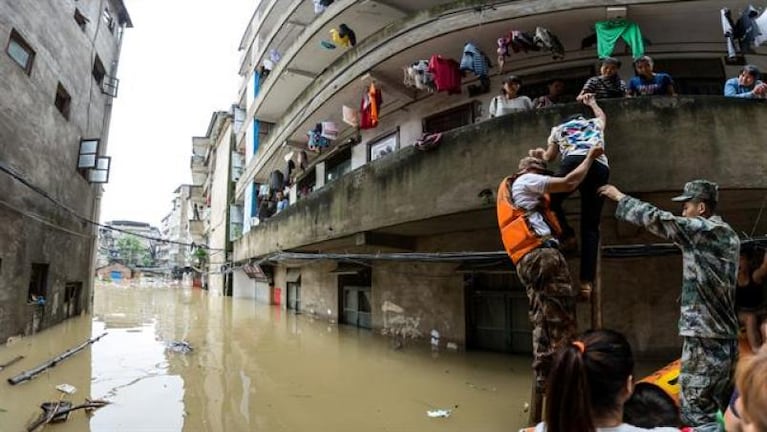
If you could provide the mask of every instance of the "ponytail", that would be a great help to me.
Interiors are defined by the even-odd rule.
[[[595,431],[590,395],[590,389],[586,367],[581,349],[583,342],[577,342],[563,347],[556,355],[548,378],[546,395],[545,420],[547,432],[591,432]]]
[[[602,416],[621,408],[620,396],[633,372],[634,363],[630,346],[622,334],[609,330],[588,331],[578,340],[564,346],[556,353],[547,382],[545,420],[547,432],[596,432],[594,416]]]

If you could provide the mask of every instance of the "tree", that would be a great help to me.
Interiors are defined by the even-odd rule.
[[[119,259],[126,265],[130,267],[146,263],[146,259],[149,255],[149,252],[142,242],[132,235],[123,235],[116,241],[116,247]]]

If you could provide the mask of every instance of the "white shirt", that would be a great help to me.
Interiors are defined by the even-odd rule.
[[[540,174],[530,173],[526,173],[517,178],[513,183],[511,192],[513,201],[516,206],[526,210],[530,210],[534,209],[540,205],[542,199],[549,181],[549,177]],[[540,236],[551,236],[551,231],[542,214],[536,211],[529,214],[529,220],[536,233]]]
[[[618,426],[603,428],[596,428],[596,432],[643,432],[647,431],[658,432],[679,432],[679,428],[667,427],[660,427],[649,429],[637,427],[624,423]],[[535,428],[535,432],[545,432],[546,430],[544,423],[539,423]]]
[[[490,104],[489,111],[490,117],[497,117],[516,112],[534,109],[532,102],[527,96],[518,96],[512,99],[507,98],[505,95],[500,95],[493,98]]]

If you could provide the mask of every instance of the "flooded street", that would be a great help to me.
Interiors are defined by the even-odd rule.
[[[487,353],[433,352],[427,347],[407,345],[402,350],[393,350],[390,341],[369,331],[334,325],[245,300],[209,296],[206,292],[180,287],[155,288],[96,286],[94,315],[76,318],[31,337],[23,338],[0,348],[0,364],[22,354],[25,359],[0,372],[3,381],[105,331],[109,334],[87,349],[28,382],[14,386],[0,382],[0,431],[21,431],[40,414],[39,403],[59,400],[62,394],[54,386],[64,383],[76,386],[77,392],[64,398],[78,405],[87,397],[112,401],[89,418],[83,411],[74,411],[66,423],[45,426],[50,431],[342,431],[512,431],[524,425],[524,405],[529,393],[529,358]],[[170,341],[187,340],[194,350],[186,354],[168,349]],[[426,411],[439,408],[454,409],[450,418],[429,418]]]

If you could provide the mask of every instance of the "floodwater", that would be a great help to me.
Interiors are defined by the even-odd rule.
[[[21,431],[40,414],[39,403],[64,399],[80,405],[87,396],[112,402],[89,417],[82,410],[73,412],[67,422],[45,426],[46,431],[216,432],[221,431],[513,431],[524,425],[527,415],[524,407],[530,391],[530,358],[479,352],[431,351],[429,347],[411,344],[395,350],[389,340],[370,331],[331,324],[247,300],[217,297],[195,289],[180,287],[152,288],[104,285],[96,287],[93,316],[80,316],[38,334],[0,346],[0,364],[20,354],[26,358],[0,373],[0,431]],[[97,343],[32,380],[12,387],[5,380],[103,332],[109,333]],[[169,341],[186,340],[194,349],[187,354],[167,349]],[[451,408],[452,414],[446,418],[429,418],[426,411]],[[67,396],[54,388],[63,383],[74,385],[78,391]]]

